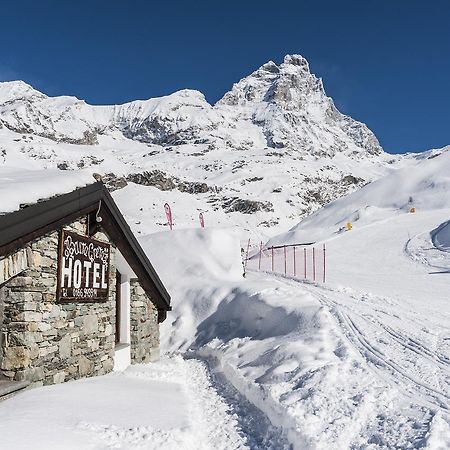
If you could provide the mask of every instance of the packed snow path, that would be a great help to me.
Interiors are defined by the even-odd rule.
[[[155,364],[133,366],[124,372],[110,375],[31,390],[0,403],[0,426],[1,448],[10,449],[58,450],[81,449],[171,449],[203,450],[218,449],[290,449],[279,430],[272,426],[266,417],[245,399],[217,373],[211,376],[207,363],[194,359],[186,360],[181,357],[165,358]],[[26,434],[20,431],[26,429]]]

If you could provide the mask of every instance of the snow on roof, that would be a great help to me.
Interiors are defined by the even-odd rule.
[[[0,214],[3,215],[7,213],[19,210],[21,205],[37,203],[39,200],[51,198],[53,196],[67,193],[79,188],[95,182],[90,172],[84,171],[62,171],[54,169],[34,170],[11,168],[3,167],[0,177]]]

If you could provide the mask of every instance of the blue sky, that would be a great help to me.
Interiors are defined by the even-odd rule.
[[[376,134],[387,152],[419,151],[450,144],[450,1],[387,0],[373,1],[234,1],[114,1],[10,1],[0,0],[0,80],[22,79],[49,95],[74,95],[93,104],[112,104],[164,95],[183,88],[202,90],[209,102],[215,102],[237,81],[267,61],[281,62],[286,53],[300,53],[309,60],[312,71],[323,78],[326,91],[341,111],[367,124]]]

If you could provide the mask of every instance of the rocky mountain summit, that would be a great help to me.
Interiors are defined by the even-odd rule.
[[[299,55],[288,55],[280,65],[269,62],[238,82],[214,106],[208,103],[201,92],[185,89],[164,97],[133,101],[122,105],[94,106],[74,97],[49,97],[21,81],[0,83],[0,167],[19,167],[97,172],[120,198],[127,198],[127,193],[141,199],[147,198],[156,208],[159,201],[181,202],[184,211],[179,223],[189,224],[196,210],[211,212],[217,224],[238,225],[258,234],[271,234],[290,224],[319,207],[390,171],[401,159],[384,153],[375,135],[363,124],[339,112],[330,98],[326,96],[321,79],[311,73],[306,59]],[[124,200],[123,209],[136,223],[140,221],[133,202]],[[156,209],[154,213],[155,230],[163,226]]]
[[[326,96],[321,79],[311,74],[307,60],[300,55],[287,55],[280,67],[272,62],[266,63],[253,73],[239,82],[218,102],[218,106],[229,106],[241,117],[249,120],[262,128],[269,147],[294,149],[315,156],[333,156],[337,153],[349,151],[356,155],[378,155],[383,151],[374,134],[363,124],[339,112],[330,98]]]

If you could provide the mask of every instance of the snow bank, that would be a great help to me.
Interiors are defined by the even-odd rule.
[[[170,290],[175,289],[183,279],[188,279],[190,284],[194,278],[213,283],[217,281],[236,280],[241,279],[243,270],[238,236],[232,230],[222,229],[199,229],[176,230],[168,232],[162,232],[144,236],[139,239],[140,243],[158,269],[164,282]]]
[[[429,433],[427,433],[427,438],[425,450],[445,450],[450,448],[450,417],[444,418],[443,414],[437,413],[433,418],[431,425],[431,429]]]
[[[383,220],[398,214],[406,213],[414,206],[418,211],[450,208],[450,147],[427,159],[419,159],[416,165],[401,169],[371,183],[351,194],[327,205],[306,218],[286,233],[281,234],[269,240],[269,245],[304,243],[322,240],[335,234],[341,227],[345,227],[348,222],[352,222],[354,227],[359,227]]]
[[[242,280],[243,270],[240,250],[239,237],[231,229],[198,229],[176,230],[169,232],[162,232],[144,236],[140,240],[141,244],[158,273],[171,296],[171,303],[173,310],[161,327],[161,347],[163,351],[185,350],[193,341],[199,324],[215,311],[219,303],[236,282]]]
[[[436,230],[433,230],[431,234],[433,243],[438,249],[443,251],[450,252],[450,220],[445,222],[439,226]]]

